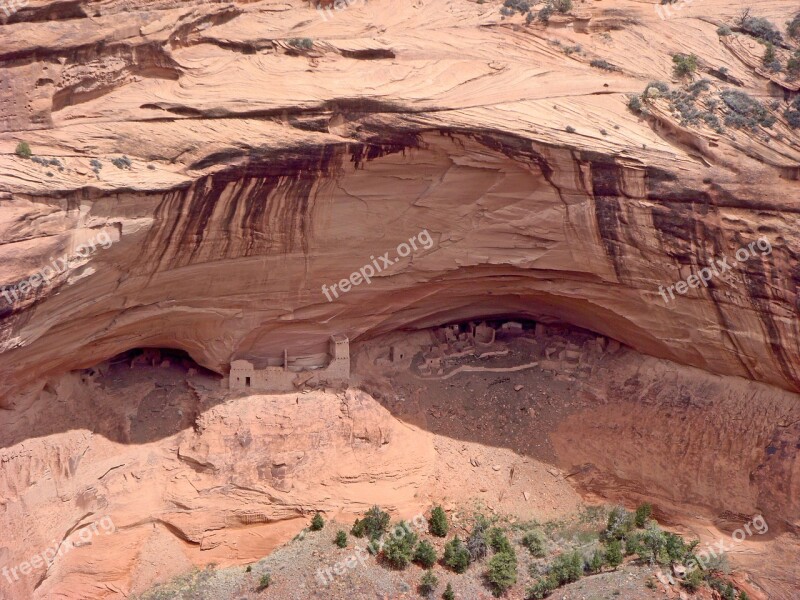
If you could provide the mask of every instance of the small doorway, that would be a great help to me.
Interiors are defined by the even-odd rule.
[[[245,379],[246,387],[250,387],[251,385],[251,377],[247,376]]]

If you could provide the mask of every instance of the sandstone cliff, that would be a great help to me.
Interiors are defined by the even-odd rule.
[[[783,90],[762,76],[716,33],[717,23],[731,22],[746,3],[684,2],[662,21],[651,3],[609,1],[577,4],[572,15],[525,27],[520,16],[502,19],[495,4],[450,0],[398,3],[372,1],[323,17],[302,2],[212,3],[70,3],[33,2],[1,27],[0,175],[3,284],[16,285],[102,231],[115,242],[10,302],[3,298],[0,367],[6,405],[12,390],[43,375],[91,365],[134,346],[182,348],[203,365],[223,374],[234,356],[277,357],[288,344],[297,351],[320,351],[333,331],[361,339],[389,330],[487,314],[549,315],[608,335],[646,353],[798,390],[796,139],[782,118],[768,134],[684,127],[656,101],[645,118],[628,110],[626,93],[641,93],[649,80],[672,78],[672,52],[692,50],[700,57],[699,73],[721,90],[735,81],[756,97],[783,102]],[[709,284],[665,304],[658,290],[764,236],[774,251],[751,259]],[[409,256],[332,303],[320,291],[423,230],[430,232],[435,246]],[[759,14],[783,24],[795,7],[789,0],[759,3]],[[28,141],[36,157],[59,161],[45,166],[13,155],[19,140]],[[590,66],[595,58],[609,61],[614,72]],[[725,66],[725,80],[712,76]]]

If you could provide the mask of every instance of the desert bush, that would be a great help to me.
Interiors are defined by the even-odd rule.
[[[452,588],[452,584],[448,582],[445,590],[442,596],[443,600],[455,600],[455,594]]]
[[[469,554],[472,561],[476,561],[484,558],[487,554],[487,544],[486,533],[490,523],[481,515],[478,516],[466,543]]]
[[[417,535],[411,531],[407,523],[400,521],[396,526],[383,547],[383,555],[386,561],[397,569],[404,569],[411,562],[417,540]]]
[[[545,543],[543,538],[539,532],[535,531],[529,531],[523,536],[522,541],[523,546],[525,546],[534,557],[544,557],[546,554]]]
[[[113,165],[119,169],[130,169],[132,165],[131,161],[126,155],[121,157],[112,159],[111,161]]]
[[[651,81],[646,86],[642,95],[642,98],[645,99],[652,95],[656,97],[659,95],[664,95],[669,93],[669,85],[661,81]],[[653,91],[656,90],[656,93]]]
[[[628,95],[628,101],[627,105],[630,110],[636,114],[641,113],[643,108],[641,100],[639,95],[633,94]]]
[[[762,58],[762,63],[764,67],[773,72],[778,72],[782,71],[782,66],[776,55],[774,44],[770,42],[766,42],[764,54]]]
[[[343,530],[339,530],[336,535],[335,544],[340,548],[345,548],[347,545],[347,533]]]
[[[428,568],[432,567],[435,563],[437,559],[436,550],[428,541],[422,540],[418,544],[414,553],[414,561],[420,563],[423,567]]]
[[[367,536],[373,540],[377,539],[387,531],[390,522],[390,518],[389,514],[383,511],[376,505],[369,509],[361,520],[356,520],[351,531],[354,536],[361,538]]]
[[[542,22],[547,23],[551,17],[554,11],[553,5],[549,4],[540,9],[537,15],[537,19]]]
[[[531,7],[530,3],[526,0],[505,0],[503,6],[508,11],[504,12],[501,10],[505,16],[510,16],[518,12],[521,14],[529,13]]]
[[[604,558],[607,565],[615,569],[623,562],[621,543],[619,540],[612,539],[608,542],[605,553]]]
[[[572,0],[552,0],[552,5],[555,10],[563,14],[571,11],[573,7]]]
[[[317,531],[321,530],[324,526],[324,521],[322,515],[318,512],[316,512],[312,519],[310,527],[312,531]]]
[[[431,570],[428,570],[423,574],[419,588],[419,591],[422,596],[428,598],[432,597],[438,584],[438,579]]]
[[[738,23],[740,29],[744,32],[759,39],[776,44],[780,44],[783,40],[783,36],[775,26],[765,18],[749,16],[749,12],[745,10],[739,18]]]
[[[558,586],[579,580],[584,572],[583,567],[584,561],[580,552],[576,550],[575,551],[563,554],[557,557],[553,562],[550,568],[550,574],[557,583]]]
[[[599,549],[596,549],[593,554],[591,560],[590,558],[589,567],[590,571],[594,573],[599,573],[606,564],[605,556],[604,552]]]
[[[784,113],[784,117],[785,117],[788,123],[793,129],[800,128],[800,97],[797,97],[793,102],[786,110]]]
[[[797,79],[800,75],[800,50],[798,50],[788,59],[786,68],[787,74],[787,79],[792,81]]]
[[[288,40],[288,44],[296,49],[303,50],[310,50],[313,46],[313,40],[309,38],[293,38]]]
[[[693,557],[694,550],[699,543],[699,539],[689,543],[685,542],[681,536],[672,533],[666,532],[665,535],[666,540],[665,549],[669,562],[674,563],[683,563],[687,562],[689,558]]]
[[[510,551],[504,551],[496,553],[489,561],[487,573],[487,579],[494,585],[494,592],[496,596],[500,596],[510,587],[516,583],[517,575],[517,558],[512,548]]]
[[[446,537],[449,527],[446,514],[442,507],[437,505],[433,508],[429,522],[429,530],[431,534],[440,537]]]
[[[723,25],[719,27],[718,27],[717,31],[716,31],[719,36],[728,36],[732,34],[732,30],[727,25]]]
[[[700,569],[692,569],[686,574],[685,578],[680,581],[681,585],[690,591],[693,592],[699,589],[702,585],[704,581],[702,573]]]
[[[17,145],[15,149],[15,153],[18,157],[27,159],[31,158],[32,152],[29,144],[24,141],[20,141]]]
[[[265,589],[269,587],[271,583],[271,575],[267,573],[264,573],[260,579],[258,589],[261,590]]]
[[[619,71],[620,69],[615,65],[603,59],[595,59],[590,62],[590,66],[601,69],[609,71]]]
[[[526,591],[526,599],[539,600],[546,597],[559,586],[554,580],[554,579],[548,576],[538,580]]]
[[[643,528],[652,514],[652,505],[649,503],[643,503],[638,505],[635,513],[635,525],[639,528]]]
[[[775,119],[763,105],[763,104],[746,93],[738,90],[725,90],[719,95],[730,111],[725,120],[726,125],[739,128],[745,128],[754,129],[761,125],[765,127],[770,127],[774,124]]]
[[[568,126],[565,127],[565,131],[568,133],[575,133],[576,131],[574,127],[568,125]]]
[[[606,528],[601,534],[601,539],[607,540],[618,539],[622,539],[634,528],[634,519],[632,515],[621,506],[615,506],[609,513]]]
[[[679,77],[688,76],[694,73],[697,68],[697,57],[693,54],[688,54],[676,53],[672,58],[674,64],[673,69],[675,75]]]
[[[457,535],[450,541],[445,544],[443,559],[444,564],[451,568],[458,573],[462,573],[466,571],[470,562],[470,556],[469,552]]]
[[[496,553],[507,552],[513,552],[512,546],[508,538],[502,529],[498,527],[492,527],[487,534],[487,540],[489,545]]]
[[[796,39],[800,38],[800,12],[793,17],[791,21],[787,22],[787,33],[790,38]]]

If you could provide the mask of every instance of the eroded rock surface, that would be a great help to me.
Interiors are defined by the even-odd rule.
[[[670,53],[688,46],[701,57],[701,68],[721,67],[760,98],[777,92],[721,41],[705,13],[729,21],[745,3],[681,6],[680,19],[661,20],[651,5],[610,1],[577,6],[575,16],[525,28],[517,18],[501,20],[494,4],[436,0],[423,3],[365,2],[324,19],[302,3],[108,3],[98,6],[79,3],[67,18],[48,2],[20,14],[0,29],[0,65],[3,71],[0,172],[3,284],[15,285],[102,232],[115,241],[9,303],[3,298],[0,368],[6,405],[14,401],[10,391],[43,375],[91,365],[134,346],[183,348],[202,364],[222,374],[235,356],[278,357],[286,346],[298,352],[322,351],[330,332],[361,339],[400,327],[434,324],[462,317],[507,313],[556,317],[610,336],[651,355],[799,390],[797,319],[797,226],[794,133],[780,120],[772,145],[757,140],[743,153],[744,132],[726,135],[678,127],[655,102],[647,119],[626,109],[627,93],[640,92],[650,78],[671,78]],[[657,291],[762,236],[773,248],[668,304]],[[320,286],[334,284],[425,229],[435,241],[329,303]],[[759,10],[780,24],[789,18],[792,2],[759,3]],[[39,165],[13,155],[15,144],[24,138],[36,154],[60,165]],[[588,65],[599,56],[620,68],[609,72]],[[711,85],[721,89],[731,84],[711,77]],[[312,39],[311,50],[291,40]],[[580,42],[580,53],[562,50]]]

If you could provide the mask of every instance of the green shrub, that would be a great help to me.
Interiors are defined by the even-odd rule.
[[[576,581],[583,575],[583,558],[580,552],[576,550],[575,551],[563,554],[557,557],[553,562],[550,569],[550,574],[557,583],[557,586]]]
[[[388,529],[390,521],[390,515],[382,510],[376,505],[367,511],[361,520],[356,520],[351,531],[354,536],[361,538],[368,536],[373,540],[380,538]]]
[[[271,575],[267,573],[266,573],[261,576],[258,587],[259,591],[265,589],[269,587],[271,583]]]
[[[452,584],[448,582],[445,590],[442,596],[443,600],[455,600],[455,595],[451,585]]]
[[[395,527],[383,547],[383,555],[387,562],[396,568],[403,569],[411,562],[413,555],[415,545],[417,541],[417,535],[411,531],[409,527],[404,521],[400,521]]]
[[[645,530],[642,535],[638,554],[640,558],[647,561],[652,565],[657,563],[664,564],[669,561],[666,552],[666,537],[663,531],[661,531],[657,524],[651,523]]]
[[[502,529],[498,527],[492,527],[487,534],[487,540],[489,545],[496,553],[507,552],[514,552],[511,543]]]
[[[697,57],[693,54],[686,55],[688,54],[676,53],[672,58],[674,64],[673,68],[674,74],[678,77],[688,76],[694,73],[697,68]]]
[[[310,527],[312,531],[317,531],[321,530],[324,526],[324,521],[322,515],[317,511],[311,521],[311,527]]]
[[[683,580],[681,580],[681,585],[687,589],[693,592],[700,588],[703,583],[703,576],[700,569],[693,569],[688,572]]]
[[[637,508],[635,514],[635,525],[639,528],[643,528],[652,514],[652,505],[649,503],[641,503]]]
[[[641,100],[639,95],[633,94],[628,95],[628,101],[627,105],[630,110],[636,114],[640,114],[643,108]]]
[[[557,582],[552,578],[548,576],[537,580],[527,591],[525,598],[539,600],[548,596],[552,591],[558,587]]]
[[[624,538],[634,527],[634,518],[630,513],[620,506],[615,506],[610,512],[607,521],[606,529],[601,534],[601,539],[608,540],[615,539],[619,540]]]
[[[343,530],[339,530],[336,535],[335,544],[340,548],[345,548],[347,545],[347,533]]]
[[[15,153],[18,157],[28,159],[31,157],[32,153],[31,149],[28,143],[24,141],[20,141],[16,146]]]
[[[470,561],[470,553],[457,536],[445,544],[443,559],[444,564],[451,568],[458,573],[464,573],[468,568]]]
[[[599,573],[606,564],[604,552],[599,549],[596,549],[591,558],[589,565],[590,570],[594,573]]]
[[[517,575],[517,558],[512,548],[510,552],[506,551],[499,552],[491,558],[488,565],[487,576],[488,580],[494,585],[494,592],[496,596],[500,596],[510,587],[516,583]]]
[[[745,591],[741,591],[739,595],[739,600],[749,600],[749,597]]]
[[[546,554],[545,543],[541,534],[536,531],[529,531],[522,537],[522,543],[530,552],[535,557],[543,558]]]
[[[438,579],[431,570],[427,570],[422,577],[419,589],[420,594],[425,597],[430,597],[434,594],[435,590],[438,585]]]
[[[429,522],[429,530],[431,534],[440,537],[446,537],[449,527],[446,515],[442,507],[437,505],[433,508]]]
[[[608,542],[604,556],[606,564],[616,570],[623,561],[621,542],[618,540],[613,539]]]
[[[414,560],[426,568],[431,568],[436,563],[437,557],[435,548],[428,541],[422,540],[418,544],[414,553]]]
[[[728,36],[732,34],[731,28],[726,25],[723,25],[719,27],[718,26],[717,33],[719,36]]]

